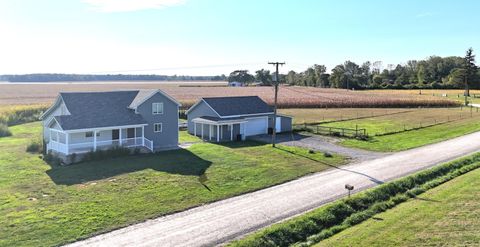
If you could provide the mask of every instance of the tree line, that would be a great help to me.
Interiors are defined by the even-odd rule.
[[[480,88],[480,73],[475,63],[475,56],[471,47],[464,57],[454,56],[445,57],[431,56],[424,60],[410,60],[403,64],[389,64],[385,67],[381,61],[372,62],[368,61],[360,65],[348,60],[342,64],[336,66],[332,69],[331,73],[327,73],[327,66],[315,64],[302,72],[297,72],[292,70],[281,76],[280,80],[286,84],[293,85],[329,88],[364,89],[415,89],[438,88]],[[272,81],[272,76],[269,70],[261,70],[255,71],[255,75],[251,75],[245,70],[237,70],[231,73],[228,78],[229,81],[238,81],[248,83],[256,81],[266,85],[271,85]]]
[[[163,75],[157,75],[153,74],[149,75],[140,75],[118,74],[93,75],[91,74],[24,74],[22,75],[0,75],[0,81],[19,82],[49,82],[72,81],[224,81],[228,78],[224,75],[216,76],[193,76],[175,75],[171,76]]]

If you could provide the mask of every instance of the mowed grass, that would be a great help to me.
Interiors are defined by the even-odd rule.
[[[25,153],[25,148],[32,138],[38,138],[41,132],[41,124],[36,122],[11,127],[14,136],[0,138],[0,246],[51,246],[60,245],[100,233],[192,207],[281,183],[311,173],[322,171],[347,162],[344,158],[337,156],[328,159],[321,153],[310,154],[307,150],[291,147],[272,148],[268,145],[252,142],[227,143],[220,145],[208,143],[195,144],[188,149],[174,150],[151,155],[132,156],[66,166],[50,166],[41,159],[39,154]]]
[[[320,125],[323,126],[345,128],[355,129],[357,127],[366,129],[368,135],[374,135],[402,131],[406,129],[419,128],[419,127],[433,125],[437,123],[467,118],[471,118],[471,121],[480,121],[480,112],[477,112],[476,108],[472,109],[472,114],[469,108],[421,108],[412,110],[400,112],[395,114],[345,121],[341,121],[323,124]]]
[[[190,134],[185,130],[181,131],[179,131],[179,143],[184,143],[201,142],[202,140],[200,138]]]
[[[395,134],[380,136],[373,136],[370,140],[366,141],[354,139],[345,139],[340,143],[345,146],[364,149],[368,150],[385,152],[400,151],[431,144],[443,141],[471,133],[478,131],[480,131],[480,122],[478,118],[465,118],[465,119],[448,123],[425,128],[417,130],[408,131]]]
[[[283,110],[282,113],[289,113],[294,116],[294,119],[303,118],[308,119],[307,122],[314,123],[323,121],[323,116],[330,116],[330,119],[338,121],[334,122],[319,124],[325,126],[355,129],[357,127],[360,129],[365,128],[371,139],[367,141],[354,139],[343,139],[340,143],[345,146],[375,151],[387,152],[400,151],[438,142],[461,136],[467,134],[480,131],[480,112],[475,108],[451,108],[379,109],[354,109],[293,109]],[[398,131],[426,126],[447,121],[452,121],[450,122],[416,130],[381,136],[375,136],[375,134],[379,134]],[[359,119],[342,121],[338,116],[339,114],[354,118],[358,115],[363,118]],[[374,117],[368,117],[375,110],[377,114],[373,113]]]
[[[393,114],[415,110],[411,108],[312,108],[293,108],[291,109],[279,109],[279,113],[287,115],[293,116],[294,124],[315,123],[331,121],[351,119],[356,118],[360,118]]]
[[[421,195],[417,198],[401,204],[394,208],[378,215],[356,226],[347,229],[315,246],[480,246],[480,199],[480,192],[478,188],[480,184],[480,168],[448,182]]]

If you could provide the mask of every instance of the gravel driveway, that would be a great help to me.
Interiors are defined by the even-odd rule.
[[[296,133],[288,134],[277,134],[276,138],[278,143],[283,145],[292,146],[296,146],[320,151],[325,152],[335,153],[352,158],[354,162],[365,161],[370,160],[378,158],[383,157],[390,153],[383,153],[363,150],[359,149],[351,148],[344,147],[336,144],[339,140],[335,138],[328,137],[316,135],[300,134]],[[271,135],[261,135],[248,138],[250,139],[262,142],[271,142]]]
[[[70,246],[210,246],[220,244],[263,227],[310,210],[346,195],[344,185],[348,183],[355,186],[356,191],[362,190],[393,179],[469,154],[480,151],[480,132],[471,134],[439,143],[389,155],[379,158],[354,164],[308,176],[276,186],[198,207],[182,212],[151,220],[107,233],[82,241],[76,242]]]

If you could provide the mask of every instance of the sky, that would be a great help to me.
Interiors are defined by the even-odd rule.
[[[314,64],[325,64],[328,70],[348,59],[360,64],[366,61],[383,61],[383,65],[403,63],[411,59],[424,59],[431,55],[448,56],[462,56],[469,47],[480,50],[480,14],[480,1],[472,0],[361,0],[128,0],[0,0],[0,74],[41,73],[93,73],[97,74],[118,73],[129,74],[206,75],[228,74],[235,69],[247,69],[251,72],[260,69],[275,69],[267,62],[272,61],[286,62],[280,72],[285,73],[290,70],[301,71]]]

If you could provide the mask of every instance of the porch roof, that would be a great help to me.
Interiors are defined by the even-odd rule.
[[[196,123],[211,124],[219,125],[224,124],[235,124],[242,123],[246,122],[245,118],[243,117],[225,118],[221,118],[208,116],[201,116],[203,117],[198,117],[193,119],[192,122]]]

